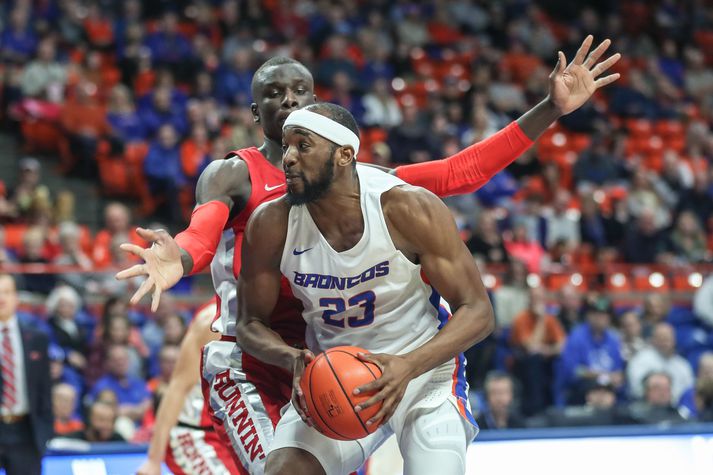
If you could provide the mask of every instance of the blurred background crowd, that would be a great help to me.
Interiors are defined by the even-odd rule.
[[[475,194],[448,200],[467,246],[478,261],[495,308],[497,331],[468,353],[472,400],[483,428],[560,425],[650,423],[713,420],[713,277],[708,277],[713,249],[713,6],[705,0],[610,1],[460,0],[446,1],[182,0],[9,0],[0,5],[0,118],[3,124],[0,187],[0,268],[14,264],[24,298],[19,316],[50,334],[56,433],[146,441],[155,404],[169,376],[200,288],[196,282],[185,281],[174,297],[164,297],[158,312],[128,307],[126,299],[136,282],[116,282],[111,271],[131,263],[117,245],[123,242],[143,243],[133,230],[138,223],[181,229],[190,215],[196,179],[207,164],[231,150],[260,144],[263,136],[252,120],[250,84],[253,72],[266,58],[282,54],[299,59],[314,73],[317,97],[349,108],[362,126],[362,160],[388,166],[443,158],[498,131],[544,97],[558,49],[570,58],[586,34],[613,39],[612,50],[624,55],[615,68],[623,77],[579,110],[554,124],[527,153]],[[89,186],[101,211],[88,216],[76,189]],[[105,430],[84,431],[94,424]]]

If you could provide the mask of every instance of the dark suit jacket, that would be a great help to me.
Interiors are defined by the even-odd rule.
[[[48,354],[48,337],[44,334],[28,327],[20,326],[24,356],[25,375],[33,439],[38,450],[42,455],[45,451],[46,444],[53,435],[53,417],[51,399],[51,385]],[[0,390],[3,383],[0,374]]]

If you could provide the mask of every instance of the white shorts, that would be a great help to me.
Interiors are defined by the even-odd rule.
[[[479,430],[470,412],[467,398],[463,399],[461,392],[467,393],[467,385],[461,380],[462,358],[458,358],[455,362],[449,362],[411,381],[402,400],[390,420],[371,435],[355,441],[340,441],[329,438],[303,422],[291,404],[278,424],[269,452],[286,447],[300,448],[312,454],[321,464],[327,475],[345,475],[357,470],[376,449],[391,435],[395,434],[404,462],[404,474],[417,474],[462,475],[465,471],[466,449]]]
[[[216,431],[230,451],[240,473],[263,474],[267,450],[273,438],[274,428],[280,416],[280,411],[289,401],[292,380],[279,373],[279,369],[266,366],[245,355],[234,342],[221,340],[208,343],[203,349],[201,366],[203,394]]]
[[[171,472],[177,475],[231,475],[237,471],[231,455],[219,438],[216,432],[195,428],[176,426],[170,431],[169,442],[166,453],[165,461]]]

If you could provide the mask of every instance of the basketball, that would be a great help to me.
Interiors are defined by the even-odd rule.
[[[353,390],[380,377],[382,373],[376,364],[359,360],[356,353],[369,353],[365,350],[357,347],[339,346],[321,353],[307,366],[300,384],[305,396],[308,413],[321,433],[331,438],[339,440],[354,440],[362,438],[375,431],[380,424],[367,426],[366,422],[381,409],[381,402],[358,413],[354,412],[354,407],[370,398],[374,393],[354,395]]]

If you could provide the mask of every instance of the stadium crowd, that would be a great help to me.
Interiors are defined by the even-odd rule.
[[[448,200],[465,241],[488,281],[497,320],[497,332],[469,352],[469,377],[482,428],[603,423],[614,424],[713,420],[713,280],[700,270],[713,259],[713,9],[704,2],[647,1],[445,1],[181,0],[168,1],[13,0],[0,6],[0,115],[24,148],[16,183],[0,183],[0,265],[7,263],[51,263],[94,272],[125,267],[129,258],[117,248],[122,241],[140,243],[127,202],[134,204],[140,221],[160,220],[170,227],[180,227],[190,213],[195,183],[204,166],[233,149],[259,144],[262,138],[250,112],[252,73],[269,56],[284,54],[302,61],[315,75],[317,97],[349,108],[363,127],[360,160],[387,166],[438,159],[492,135],[543,97],[558,48],[570,58],[584,34],[613,38],[613,50],[624,54],[616,69],[623,78],[548,130],[534,147],[475,194]],[[156,402],[170,374],[191,313],[165,296],[156,314],[128,307],[125,299],[134,283],[114,281],[112,274],[67,272],[20,275],[20,289],[47,296],[45,305],[23,308],[21,318],[47,330],[50,337],[56,432],[96,440],[146,440]],[[119,200],[104,207],[104,228],[96,231],[76,222],[72,190],[49,190],[35,154],[56,157],[61,174],[96,181],[106,197]],[[695,296],[692,302],[671,299],[671,289]],[[100,296],[101,308],[82,303],[85,296]],[[635,298],[619,299],[630,290]]]

